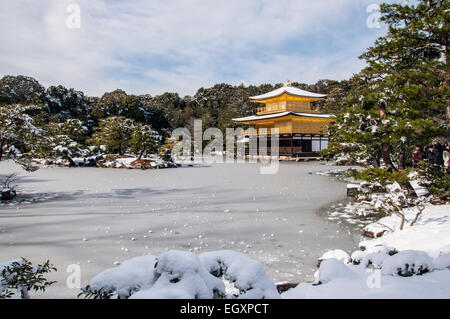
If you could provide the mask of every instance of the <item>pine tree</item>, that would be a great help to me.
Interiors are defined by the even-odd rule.
[[[166,138],[164,144],[160,147],[160,151],[159,154],[164,161],[171,161],[172,159],[172,151],[175,146],[179,141],[171,138]]]
[[[449,51],[449,1],[419,1],[418,5],[382,4],[381,9],[382,16],[381,21],[389,26],[387,35],[378,39],[361,57],[366,60],[368,66],[350,80],[351,89],[345,100],[348,112],[338,116],[336,122],[330,128],[334,134],[326,155],[344,155],[356,161],[363,161],[376,167],[383,164],[390,173],[408,166],[414,145],[426,146],[435,137],[445,137],[447,133],[446,111],[449,92],[448,81],[449,71],[447,62]]]
[[[0,106],[0,161],[6,152],[7,156],[20,164],[27,170],[32,170],[36,169],[31,164],[31,159],[36,153],[37,148],[36,146],[41,140],[45,139],[43,130],[35,126],[34,120],[27,112],[33,113],[34,112],[41,109],[41,106],[33,105],[24,106],[19,104]]]
[[[45,89],[38,81],[33,78],[26,76],[21,75],[17,76],[5,75],[0,81],[0,104],[4,103],[7,104],[22,104],[26,105],[33,104],[42,104],[45,98]]]
[[[129,145],[130,151],[137,155],[139,160],[145,154],[149,154],[157,152],[159,148],[160,140],[160,136],[157,132],[153,130],[151,126],[140,123],[136,123],[132,131],[130,140]]]
[[[72,160],[73,157],[83,156],[87,155],[88,151],[86,148],[86,143],[88,136],[88,129],[83,122],[77,119],[69,119],[62,123],[49,122],[44,128],[44,133],[46,138],[41,141],[37,144],[38,156],[42,158],[56,158],[61,157],[66,159],[73,163]]]
[[[106,147],[106,151],[112,154],[116,154],[123,155],[128,148],[130,139],[134,126],[133,120],[120,116],[113,116],[105,119],[100,119],[99,125],[92,137],[88,142],[98,147],[103,145]]]

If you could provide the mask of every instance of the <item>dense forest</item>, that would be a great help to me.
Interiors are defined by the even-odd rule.
[[[16,152],[23,154],[31,154],[35,157],[56,157],[64,155],[77,156],[86,155],[86,148],[104,145],[108,153],[121,154],[128,151],[141,155],[145,153],[157,151],[174,128],[185,127],[192,130],[195,118],[203,120],[203,127],[216,127],[222,130],[236,125],[230,119],[255,114],[258,105],[249,101],[249,97],[265,93],[282,86],[282,84],[265,84],[257,86],[218,84],[210,88],[200,88],[194,96],[181,97],[176,93],[167,92],[157,96],[143,95],[131,95],[120,89],[105,93],[100,97],[90,97],[75,89],[58,86],[43,87],[36,79],[22,75],[16,76],[7,75],[0,79],[0,105],[2,118],[1,131],[1,153]],[[329,94],[329,99],[318,103],[315,107],[323,112],[340,112],[340,102],[350,88],[347,81],[322,80],[315,84],[292,83],[292,85],[309,91]]]
[[[233,125],[231,118],[256,114],[257,104],[250,102],[248,97],[266,93],[282,86],[281,82],[275,85],[267,84],[246,86],[242,85],[234,86],[227,84],[217,84],[210,88],[200,88],[194,96],[180,97],[178,93],[167,92],[157,96],[143,95],[131,95],[120,89],[105,93],[100,97],[90,97],[75,89],[61,86],[51,86],[46,89],[35,79],[25,76],[11,76],[7,75],[0,79],[0,105],[16,104],[27,105],[39,105],[43,106],[40,113],[36,114],[39,124],[61,123],[71,119],[77,119],[81,121],[91,130],[98,125],[99,120],[112,116],[123,116],[135,121],[151,125],[154,129],[163,134],[177,127],[190,127],[194,119],[202,119],[205,126],[223,128]],[[339,105],[349,88],[348,81],[321,80],[311,85],[294,82],[292,85],[308,91],[329,94],[328,101],[320,103],[316,106],[323,112],[339,112]]]

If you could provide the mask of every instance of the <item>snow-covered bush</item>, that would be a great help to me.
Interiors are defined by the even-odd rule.
[[[45,139],[43,136],[43,130],[37,127],[33,118],[28,114],[38,112],[42,109],[42,106],[34,105],[0,105],[0,134],[1,138],[0,157],[0,161],[4,155],[7,155],[22,166],[26,171],[32,171],[36,169],[31,163],[31,157],[36,151],[36,146],[41,140]],[[4,150],[8,150],[8,154],[4,154]]]
[[[349,255],[344,251],[339,249],[335,250],[332,250],[327,252],[318,259],[318,266],[320,266],[323,261],[324,260],[333,258],[341,261],[347,264],[348,263],[352,260],[351,259]]]
[[[373,268],[378,269],[382,268],[383,263],[386,259],[390,257],[390,255],[384,252],[380,252],[378,253],[370,253],[365,255],[362,259],[360,264],[365,267],[368,268]]]
[[[136,299],[204,299],[221,298],[225,296],[225,286],[222,280],[212,275],[205,269],[198,256],[192,253],[179,251],[169,251],[157,257],[154,269],[153,279],[148,288],[141,290],[130,297]]]
[[[440,255],[439,257],[435,259],[434,264],[434,268],[439,270],[446,269],[446,268],[450,269],[450,253],[448,253],[446,254]]]
[[[229,251],[221,251],[204,253],[198,256],[190,252],[176,251],[168,251],[156,257],[149,255],[130,259],[118,267],[106,270],[92,279],[89,285],[83,288],[80,294],[88,298],[96,298],[107,299],[115,297],[120,298],[143,299],[171,299],[175,298],[198,299],[229,298],[236,297],[227,295],[224,281],[232,282],[235,288],[239,290],[240,294],[237,298],[280,298],[275,285],[269,278],[265,272],[262,264],[240,253]]]
[[[43,264],[33,265],[27,260],[21,257],[21,259],[0,263],[0,299],[7,299],[17,297],[25,299],[29,299],[29,290],[40,291],[45,291],[46,287],[53,284],[53,281],[48,281],[43,275],[52,271],[56,271],[56,269],[48,260]]]
[[[434,263],[431,257],[425,252],[419,251],[406,250],[402,251],[395,255],[385,259],[382,263],[382,273],[385,275],[397,275],[407,277],[414,275],[421,275],[428,272],[433,270]]]
[[[234,287],[238,289],[240,293],[239,298],[254,299],[271,299],[280,298],[276,287],[272,280],[266,274],[263,265],[259,262],[250,258],[243,254],[232,251],[217,251],[215,252],[207,252],[200,255],[200,259],[208,271],[216,277],[220,277],[234,284]]]
[[[114,296],[121,299],[129,298],[133,293],[151,284],[154,276],[155,257],[150,255],[133,258],[124,262],[118,267],[108,269],[93,278],[88,286],[84,287],[79,295],[85,295],[85,297],[91,297],[95,299],[108,299]]]
[[[390,247],[383,245],[377,245],[375,246],[369,247],[366,249],[353,252],[351,256],[352,263],[356,265],[362,264],[363,266],[368,267],[372,264],[374,268],[381,268],[382,262],[384,259],[397,253],[394,247]]]
[[[318,271],[314,275],[315,280],[313,284],[318,285],[329,282],[329,281],[340,278],[345,278],[349,279],[354,277],[355,275],[351,269],[342,261],[335,258],[330,258],[323,260]]]

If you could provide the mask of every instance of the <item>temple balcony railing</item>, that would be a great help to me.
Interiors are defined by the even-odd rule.
[[[278,148],[278,155],[282,156],[289,155],[293,155],[305,153],[302,147],[301,146],[297,146],[287,147],[281,146],[279,147]],[[251,153],[249,148],[246,149],[246,155],[249,155],[250,153],[262,155],[270,155],[274,154],[274,149],[270,146],[261,146],[255,149],[252,149],[253,153],[252,151]]]

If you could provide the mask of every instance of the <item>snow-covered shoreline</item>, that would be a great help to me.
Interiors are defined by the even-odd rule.
[[[381,219],[381,223],[391,229],[381,237],[362,241],[360,245],[361,250],[353,252],[350,256],[342,251],[332,251],[326,255],[315,275],[316,280],[313,284],[303,283],[281,295],[286,299],[308,298],[336,298],[340,299],[353,298],[393,298],[398,299],[409,298],[416,299],[429,298],[446,299],[450,298],[450,205],[435,206],[431,204],[426,204],[423,213],[413,226],[407,225],[403,230],[399,230],[400,218],[392,216]],[[409,221],[417,215],[412,207],[405,212],[406,217]],[[378,224],[371,224],[367,227],[378,227]]]
[[[163,160],[159,155],[154,154],[139,158],[132,154],[118,155],[98,154],[98,155],[82,157],[67,158],[65,159],[61,158],[53,159],[40,159],[36,158],[32,160],[32,163],[42,168],[49,167],[87,167],[110,168],[141,169],[151,169],[174,168],[179,167],[180,165],[172,161]]]
[[[402,195],[398,185],[389,185],[387,194],[376,194],[357,203],[348,203],[343,212],[330,212],[331,220],[339,217],[348,219],[361,218],[372,214],[372,221],[364,227],[363,234],[370,238],[366,238],[359,243],[359,250],[348,253],[339,249],[331,250],[319,259],[319,268],[315,275],[315,283],[303,283],[281,295],[286,299],[309,298],[327,299],[366,298],[391,298],[398,299],[409,298],[413,299],[430,298],[450,298],[450,203],[434,205],[424,197],[427,193],[416,183],[412,184],[420,198],[415,203],[385,217],[374,218],[379,208],[390,210],[386,205],[401,205]],[[350,188],[360,187],[360,184],[350,184]]]
[[[276,286],[266,274],[263,265],[243,254],[231,251],[222,251],[210,252],[197,255],[188,252],[176,251],[167,252],[159,256],[143,256],[128,260],[118,267],[107,269],[93,278],[87,286],[83,288],[83,294],[89,297],[146,299],[165,298],[228,298],[266,298],[303,299],[307,298],[322,299],[446,299],[450,297],[450,221],[449,205],[435,206],[427,203],[423,212],[412,225],[400,229],[398,220],[394,218],[384,218],[383,223],[392,230],[382,237],[361,242],[360,249],[350,255],[341,250],[331,250],[319,259],[319,270],[314,274],[314,283],[303,283],[283,293],[277,293]],[[406,215],[409,220],[414,214],[410,208]],[[436,239],[436,232],[441,236]]]

